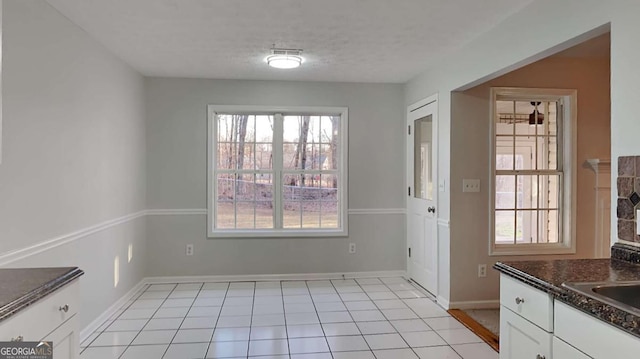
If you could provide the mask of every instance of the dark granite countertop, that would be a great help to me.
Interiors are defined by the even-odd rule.
[[[551,294],[557,299],[586,313],[639,337],[640,337],[640,316],[614,307],[596,299],[590,298],[568,288],[563,287],[561,283],[582,282],[609,282],[614,283],[619,282],[640,281],[640,265],[618,259],[579,259],[577,260],[553,260],[498,262],[493,267],[501,272],[525,283]]]
[[[0,322],[10,317],[25,308],[57,290],[61,287],[84,274],[84,272],[76,267],[65,267],[63,268],[10,268],[0,269]]]

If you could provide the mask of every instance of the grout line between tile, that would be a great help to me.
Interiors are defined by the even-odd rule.
[[[94,332],[95,336],[82,350],[81,352],[85,352],[87,349],[96,347],[91,346],[97,339],[101,335],[117,320],[119,320],[122,315],[136,303],[144,293],[153,292],[149,290],[152,285],[146,285],[137,293],[123,307],[119,309],[120,313],[108,319],[110,322],[103,330]],[[461,357],[463,356],[455,350],[452,345],[447,342],[439,333],[428,324],[426,320],[419,315],[411,306],[407,304],[407,301],[414,298],[400,298],[392,288],[386,283],[377,278],[387,290],[395,295],[396,299],[406,305],[410,312],[414,314],[419,321],[423,323],[445,342],[447,347],[448,347]],[[145,323],[136,334],[129,344],[122,347],[125,347],[124,351],[117,357],[122,358],[130,347],[135,346],[133,343],[140,335],[146,327],[166,302],[170,299],[171,295],[177,291],[178,284],[176,283],[159,305],[147,319]],[[322,331],[322,335],[329,351],[329,355],[334,359],[334,354],[329,344],[327,334],[324,329],[315,300],[309,285],[314,280],[308,281],[300,281],[304,283],[304,287],[300,286],[299,288],[305,288],[310,298],[313,306],[315,315],[318,320],[318,324]],[[377,358],[375,353],[364,337],[351,312],[346,305],[346,303],[340,294],[335,283],[328,279],[329,286],[326,287],[332,289],[334,293],[318,293],[321,294],[336,294],[340,302],[345,308],[351,320],[358,330],[359,334],[363,339],[372,355]],[[411,351],[418,357],[419,356],[414,347],[410,346],[406,339],[402,336],[398,330],[391,322],[391,321],[376,302],[372,298],[369,293],[364,290],[363,285],[356,280],[354,280],[355,284],[374,305],[389,324],[391,324],[395,331]],[[279,297],[282,303],[285,330],[288,354],[283,355],[291,359],[291,349],[288,325],[287,320],[287,307],[285,301],[285,295],[283,285],[285,281],[279,281]],[[190,311],[194,308],[196,301],[204,289],[206,283],[202,282],[186,313],[184,315],[178,327],[171,340],[164,351],[163,356],[166,355],[172,344],[179,344],[174,342],[178,333],[182,328]],[[209,339],[205,354],[203,355],[206,357],[213,343],[213,336],[215,335],[223,308],[228,301],[228,293],[231,287],[232,282],[227,282],[225,291],[220,309],[213,325],[213,330]],[[253,291],[251,313],[249,328],[249,336],[247,344],[247,351],[246,358],[249,358],[251,346],[251,334],[253,330],[253,318],[255,311],[257,284],[256,282],[249,282],[253,284]],[[406,281],[409,285],[419,292],[425,294],[412,281]],[[426,300],[437,305],[432,297],[427,294]],[[404,348],[387,348],[386,350],[399,350]],[[270,339],[258,339],[261,340],[276,340],[272,338]],[[343,323],[341,321],[336,323],[326,323],[329,324]],[[158,319],[171,319],[169,318],[155,318]],[[397,290],[399,291],[405,290],[401,288]],[[445,315],[445,318],[451,316]],[[154,329],[157,330],[165,330],[163,329]],[[187,344],[195,344],[193,343],[184,343]],[[112,332],[117,333],[118,331]],[[291,294],[295,295],[299,294]],[[148,298],[152,299],[156,298]],[[329,311],[333,312],[337,311]],[[151,331],[155,330],[147,330]],[[201,343],[205,342],[197,342]],[[106,346],[110,347],[114,346]]]
[[[223,300],[220,307],[220,311],[217,316],[216,319],[211,337],[206,349],[205,353],[204,358],[206,358],[211,346],[211,343],[213,343],[213,338],[215,335],[217,329],[217,325],[220,319],[220,317],[222,313],[222,308],[223,308],[226,301],[228,292],[230,288],[231,282],[228,282],[227,285],[223,299]]]
[[[173,336],[163,355],[163,357],[166,355],[174,340],[187,317],[189,313],[193,307],[198,296],[202,290],[204,283],[202,283],[192,302],[184,316],[181,322]],[[177,286],[174,288],[174,292],[176,290]],[[159,308],[162,308],[162,304],[161,307]],[[205,355],[206,357],[206,352]]]
[[[331,357],[334,358],[333,352],[330,347],[328,341],[324,328],[320,319],[318,310],[317,309],[316,304],[314,300],[308,285],[308,281],[305,281],[305,286],[309,292],[309,295],[311,299],[312,304],[313,304],[316,316],[318,319],[319,325],[321,329]],[[337,293],[337,291],[333,285],[333,284],[329,279],[329,281],[334,289],[334,290],[340,299],[342,302],[342,300]]]
[[[126,347],[124,351],[120,355],[118,358],[121,358],[132,345],[135,340],[149,323],[153,317],[160,309],[169,297],[175,290],[178,287],[176,283],[173,288],[154,312],[147,320],[147,321],[138,332],[136,335]],[[118,317],[128,310],[144,293],[148,292],[152,285],[150,285],[145,288],[145,291],[140,294]]]

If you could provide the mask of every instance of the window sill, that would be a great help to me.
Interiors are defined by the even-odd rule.
[[[576,248],[562,244],[552,244],[548,245],[544,244],[536,244],[528,245],[524,244],[516,245],[510,244],[508,245],[495,245],[489,249],[489,256],[522,256],[551,255],[574,254],[576,253]]]
[[[249,239],[256,239],[299,238],[312,238],[335,237],[347,237],[349,232],[345,229],[325,230],[271,230],[267,231],[261,230],[244,230],[240,231],[232,230],[217,230],[208,233],[208,239],[214,240],[219,239],[230,239],[234,238]]]

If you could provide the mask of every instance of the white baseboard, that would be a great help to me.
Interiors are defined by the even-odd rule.
[[[440,226],[449,228],[448,227],[450,226],[450,221],[446,219],[442,219],[438,218],[437,220],[437,224]]]
[[[461,310],[470,309],[496,309],[500,308],[499,300],[495,300],[473,301],[469,301],[449,302],[449,309],[463,309]]]
[[[145,283],[149,284],[168,283],[210,282],[243,281],[272,281],[295,280],[323,280],[349,278],[347,279],[360,278],[385,277],[406,277],[406,271],[373,271],[369,272],[326,273],[287,274],[250,275],[226,275],[204,276],[177,276],[155,277],[149,277],[145,278]]]
[[[143,279],[137,284],[123,296],[113,304],[105,311],[88,325],[80,331],[79,338],[80,336],[80,344],[86,339],[102,325],[108,320],[120,309],[130,300],[148,283]]]
[[[448,310],[450,309],[450,304],[449,300],[441,296],[437,296],[436,301],[436,303],[442,307],[443,309]]]

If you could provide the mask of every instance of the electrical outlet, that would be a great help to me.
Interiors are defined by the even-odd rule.
[[[479,265],[478,266],[478,277],[486,277],[487,275],[487,265],[485,264],[481,264]]]
[[[351,254],[355,254],[356,252],[356,244],[354,243],[349,243],[349,253]]]
[[[187,244],[186,247],[186,255],[189,256],[193,256],[194,254],[194,245],[192,244]]]
[[[463,192],[480,192],[480,180],[478,179],[463,179]]]

